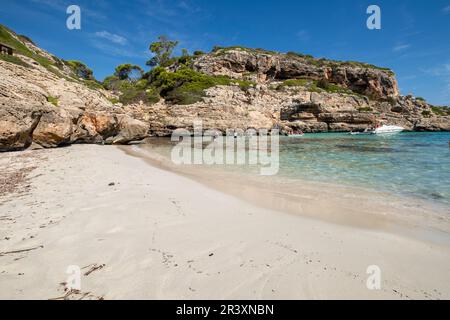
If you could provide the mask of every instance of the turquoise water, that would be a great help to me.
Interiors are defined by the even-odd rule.
[[[280,183],[305,180],[348,185],[406,196],[410,196],[450,206],[450,133],[404,133],[392,135],[364,135],[354,136],[347,134],[308,134],[303,137],[280,137],[280,170],[276,176],[264,177],[265,181],[273,179]],[[259,175],[259,168],[255,166],[204,166],[207,169],[213,169],[228,173],[235,173],[253,178]],[[174,144],[165,139],[159,140],[144,147],[170,159],[170,153]]]
[[[440,202],[450,204],[450,133],[403,133],[383,136],[367,135],[352,136],[347,134],[313,134],[298,138],[282,138],[280,145],[280,175],[311,180],[342,183],[391,192],[402,195],[414,196]]]

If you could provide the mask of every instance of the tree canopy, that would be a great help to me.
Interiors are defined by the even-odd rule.
[[[93,71],[89,68],[83,63],[79,61],[72,60],[66,61],[65,62],[73,71],[77,76],[85,80],[94,80]]]
[[[164,36],[159,36],[158,41],[151,44],[149,49],[154,55],[154,57],[148,61],[147,60],[147,65],[151,67],[157,67],[155,66],[165,67],[169,66],[173,62],[174,58],[172,56],[174,49],[178,46],[179,42],[177,41],[172,41],[168,39],[168,38]]]
[[[142,76],[144,72],[142,68],[136,65],[128,64],[122,64],[115,68],[115,73],[113,74],[121,80],[132,80],[136,81],[140,79]]]

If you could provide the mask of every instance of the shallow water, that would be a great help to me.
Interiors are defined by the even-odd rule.
[[[401,195],[414,196],[450,204],[450,150],[449,146],[450,138],[450,133],[404,133],[395,135],[381,136],[354,136],[342,134],[324,134],[312,135],[297,139],[283,138],[280,150],[280,176],[293,176],[313,180],[335,182],[354,185],[382,191],[388,191]]]
[[[273,179],[278,183],[289,182],[297,180],[305,180],[360,187],[399,195],[410,196],[450,206],[450,133],[405,133],[381,136],[353,136],[346,134],[331,134],[311,134],[296,138],[282,137],[280,141],[280,169],[278,174],[272,177],[265,177],[265,181]],[[260,169],[256,166],[214,166],[209,169],[252,176],[258,175]],[[158,139],[156,143],[146,146],[164,157],[169,157],[173,144],[164,139]]]

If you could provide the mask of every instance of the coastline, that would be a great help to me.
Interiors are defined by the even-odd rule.
[[[76,145],[66,148],[2,154],[1,166],[7,168],[12,162],[18,166],[26,161],[32,167],[23,188],[14,188],[0,197],[2,224],[0,232],[0,299],[53,299],[65,296],[63,281],[67,278],[66,269],[71,265],[96,269],[91,273],[85,272],[82,278],[82,290],[65,297],[71,299],[290,299],[444,299],[450,297],[449,272],[450,248],[448,244],[415,239],[379,228],[371,228],[343,223],[334,223],[306,216],[285,213],[263,205],[258,206],[181,175],[152,166],[144,159],[130,156],[115,146]],[[378,264],[382,271],[382,290],[367,290],[367,267]]]
[[[166,157],[146,149],[147,144],[132,146],[123,146],[119,148],[129,155],[144,159],[148,163],[161,169],[170,171],[201,183],[206,186],[248,202],[260,207],[322,221],[371,230],[377,230],[385,232],[400,233],[406,236],[450,244],[450,217],[448,213],[448,206],[416,198],[397,195],[387,192],[381,192],[373,189],[341,184],[301,180],[297,179],[278,181],[272,177],[263,177],[257,174],[244,175],[227,170],[220,172],[209,166],[197,166],[175,165]]]

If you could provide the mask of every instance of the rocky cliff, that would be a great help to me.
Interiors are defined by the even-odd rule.
[[[109,94],[93,81],[85,81],[77,77],[69,67],[57,58],[38,48],[34,44],[3,27],[2,32],[8,32],[7,39],[16,50],[14,56],[0,55],[0,151],[22,150],[35,143],[35,146],[54,147],[75,143],[123,143],[144,138],[148,135],[149,125],[132,118],[121,109],[116,107],[108,100]],[[88,87],[96,85],[93,89]],[[4,40],[6,34],[2,34]]]
[[[324,79],[339,86],[373,98],[380,98],[397,97],[399,93],[396,79],[390,70],[355,62],[340,62],[322,59],[316,59],[310,56],[293,53],[283,54],[272,52],[242,48],[223,48],[213,53],[201,56],[194,63],[193,67],[200,72],[215,75],[226,75],[236,79],[248,78],[260,83],[267,83],[292,79],[306,79],[319,80]]]
[[[165,70],[171,75],[186,67],[197,75],[208,76],[207,80],[220,79],[196,91],[196,100],[184,99],[184,103],[179,103],[158,91],[158,98],[154,101],[132,101],[128,103],[117,103],[121,93],[116,90],[108,91],[93,79],[82,77],[72,68],[74,64],[57,58],[34,45],[29,39],[0,26],[0,39],[16,49],[14,56],[0,55],[0,151],[21,150],[30,146],[55,147],[76,143],[122,144],[141,139],[151,135],[166,136],[178,128],[191,128],[194,119],[202,119],[204,129],[254,129],[280,127],[286,132],[301,130],[308,132],[328,132],[362,130],[378,122],[401,125],[409,130],[432,131],[450,130],[450,119],[448,109],[432,106],[421,99],[401,96],[398,91],[397,82],[392,71],[361,63],[330,61],[292,53],[286,54],[241,48],[222,48],[207,54],[201,54],[191,58],[188,65],[181,66],[176,63]],[[183,87],[182,94],[193,95]],[[149,92],[150,88],[144,88],[144,93]]]
[[[189,128],[195,118],[201,118],[205,129],[218,129],[223,131],[229,128],[267,128],[281,127],[284,132],[299,130],[306,132],[345,132],[355,130],[363,130],[378,123],[400,125],[411,131],[450,131],[450,108],[432,106],[420,98],[400,95],[394,73],[390,70],[358,62],[340,62],[314,58],[293,53],[283,54],[256,49],[238,48],[221,48],[211,53],[197,56],[189,67],[199,72],[213,76],[224,76],[251,84],[243,89],[240,83],[224,86],[216,86],[206,90],[202,101],[187,105],[172,105],[164,101],[149,107],[146,112],[152,125],[151,132],[157,135],[167,135],[176,128]]]

